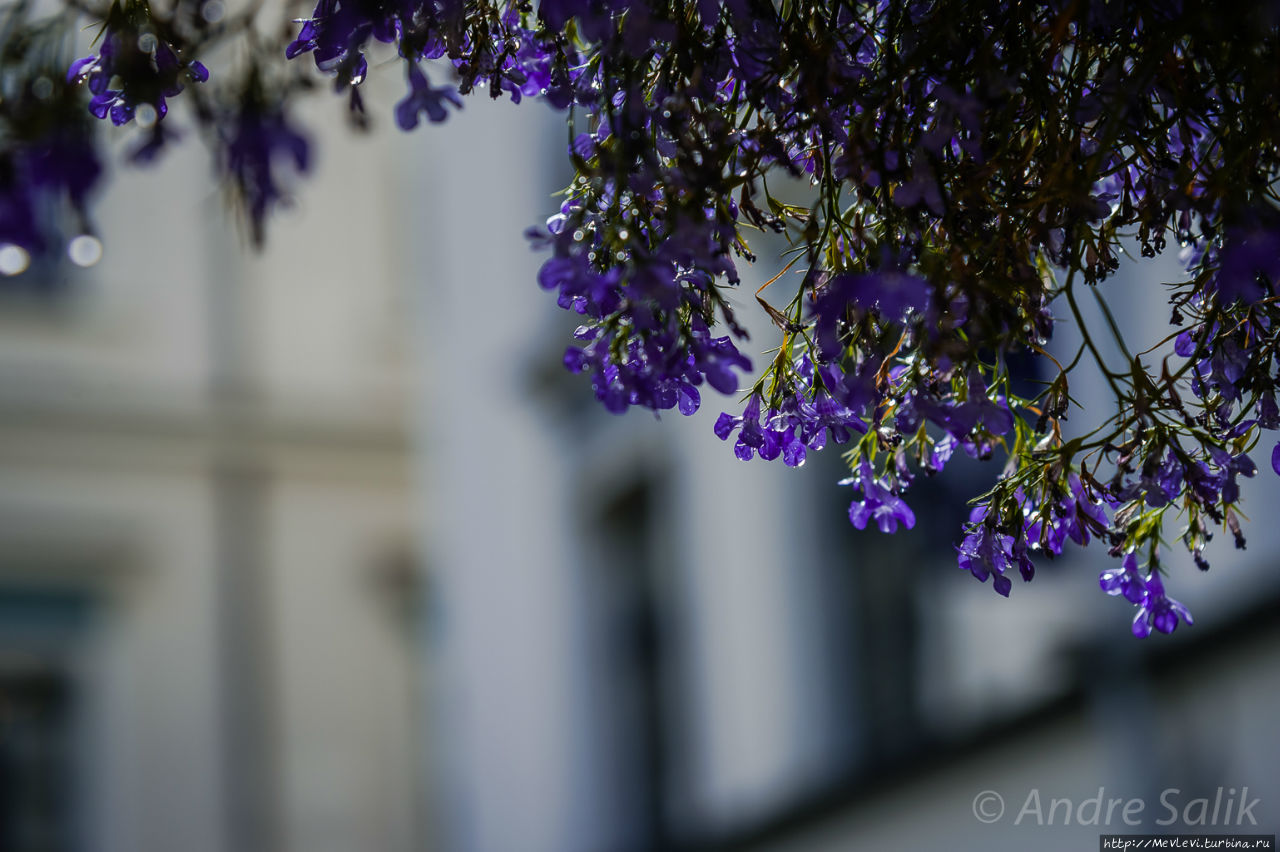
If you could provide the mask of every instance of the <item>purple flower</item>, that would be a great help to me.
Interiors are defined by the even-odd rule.
[[[752,394],[741,416],[735,416],[722,412],[714,425],[714,434],[723,441],[727,440],[735,429],[740,429],[734,452],[739,459],[746,461],[751,459],[764,448],[767,453],[765,442],[765,432],[759,423],[761,402],[759,394]]]
[[[910,310],[926,316],[931,315],[933,307],[932,289],[924,279],[896,269],[886,269],[874,273],[837,275],[830,280],[813,306],[813,314],[816,319],[816,334],[820,350],[826,358],[837,358],[840,354],[840,343],[838,337],[838,326],[850,306],[866,311],[876,308],[885,318],[899,322],[905,319]]]
[[[30,256],[60,251],[64,242],[61,230],[69,207],[81,229],[88,229],[90,196],[98,185],[104,169],[95,144],[94,121],[84,114],[80,100],[44,68],[18,68],[9,71],[17,80],[6,78],[6,96],[0,99],[0,128],[5,140],[0,147],[0,247],[17,246]],[[30,93],[30,87],[21,83],[23,73],[39,74],[54,90],[52,108]]]
[[[849,512],[850,522],[859,530],[865,529],[869,521],[873,520],[883,533],[895,533],[900,523],[908,529],[913,529],[916,520],[913,512],[902,499],[895,494],[887,482],[882,482],[876,478],[868,461],[864,458],[852,477],[841,481],[841,485],[851,484],[862,494],[851,502]]]
[[[32,187],[25,181],[14,175],[6,180],[0,175],[0,247],[12,244],[20,247],[29,252],[41,250],[44,246],[44,240],[36,225],[35,206],[35,194]],[[0,160],[0,170],[8,171],[2,168],[4,164]]]
[[[1147,584],[1138,567],[1136,554],[1131,552],[1124,555],[1120,569],[1109,568],[1100,573],[1099,582],[1101,589],[1109,595],[1122,595],[1133,604],[1142,604],[1146,601],[1148,594]]]
[[[1253,477],[1257,471],[1257,467],[1250,457],[1244,453],[1240,453],[1234,456],[1224,450],[1212,446],[1209,453],[1220,470],[1218,479],[1221,483],[1221,500],[1225,503],[1236,503],[1239,498],[1239,487],[1236,480],[1237,474],[1248,478]]]
[[[1155,455],[1150,456],[1144,466],[1144,470],[1138,482],[1126,484],[1115,493],[1120,500],[1130,500],[1140,495],[1144,496],[1146,504],[1153,508],[1159,508],[1166,505],[1181,494],[1184,476],[1188,476],[1189,472],[1178,458],[1174,451],[1170,448],[1162,459]]]
[[[825,448],[828,432],[834,442],[841,445],[847,443],[852,435],[850,429],[865,435],[867,427],[860,416],[838,402],[824,390],[818,390],[811,405],[806,403],[797,406],[799,417],[802,421],[801,437],[810,449],[819,450]]]
[[[1043,546],[1046,551],[1053,555],[1060,555],[1066,540],[1070,539],[1080,546],[1087,546],[1091,532],[1098,536],[1106,531],[1108,523],[1104,506],[1087,492],[1077,475],[1073,473],[1068,478],[1070,493],[1049,508],[1046,519],[1041,512],[1042,519],[1033,523],[1028,530],[1028,537]]]
[[[180,60],[178,49],[160,38],[150,28],[149,22],[140,25],[125,17],[116,6],[108,19],[99,53],[75,61],[67,71],[67,82],[86,82],[92,95],[88,110],[100,120],[109,116],[117,127],[133,121],[139,110],[145,104],[154,110],[151,121],[161,121],[167,113],[167,99],[180,93],[188,82],[206,82],[210,73],[201,62]],[[115,81],[121,88],[108,88]]]
[[[1244,226],[1228,229],[1224,240],[1217,280],[1219,298],[1225,306],[1239,299],[1248,304],[1254,304],[1272,294],[1280,280],[1280,227],[1258,221]]]
[[[1015,566],[1026,582],[1033,580],[1035,568],[1028,552],[1028,522],[1024,520],[1028,502],[1019,490],[1016,495],[1025,509],[1017,520],[1017,535],[1011,535],[997,528],[996,524],[1000,519],[992,514],[988,505],[980,504],[971,511],[965,537],[957,548],[957,562],[960,568],[968,571],[981,582],[991,575],[996,592],[1007,597],[1013,584],[1007,575]]]
[[[1175,629],[1180,618],[1188,624],[1193,624],[1192,616],[1184,605],[1166,595],[1159,573],[1154,569],[1146,577],[1138,567],[1136,553],[1130,552],[1123,557],[1121,568],[1105,569],[1100,576],[1100,587],[1109,595],[1120,595],[1138,607],[1132,623],[1132,633],[1139,638],[1148,636],[1153,628],[1159,632],[1169,634]]]
[[[1134,617],[1131,630],[1135,636],[1141,638],[1149,635],[1153,627],[1159,632],[1166,634],[1172,633],[1178,624],[1179,617],[1189,625],[1194,623],[1192,616],[1184,605],[1166,595],[1159,574],[1153,571],[1146,581],[1147,595]]]
[[[933,443],[928,462],[928,470],[934,473],[941,472],[953,454],[958,441],[954,435],[947,433]]]
[[[248,214],[254,243],[261,245],[263,239],[265,218],[270,208],[286,196],[278,181],[280,162],[290,163],[298,173],[308,172],[310,162],[307,138],[292,128],[280,109],[269,109],[247,103],[234,117],[225,132],[222,168],[231,179]]]
[[[371,36],[387,44],[403,34],[401,11],[411,11],[412,5],[397,2],[369,3],[338,0],[319,0],[311,18],[305,20],[295,40],[286,47],[285,59],[293,59],[304,53],[312,53],[316,65],[321,71],[338,73],[337,86],[360,85],[367,73],[367,61],[361,49]]]
[[[917,157],[909,181],[899,186],[893,195],[893,202],[905,209],[922,203],[935,216],[944,216],[946,209],[939,188],[938,180],[924,157]]]
[[[409,61],[407,65],[407,76],[410,86],[410,93],[397,104],[395,111],[397,124],[404,130],[409,130],[417,126],[420,112],[425,112],[432,123],[440,123],[448,118],[447,104],[451,104],[456,108],[461,109],[463,105],[461,98],[455,88],[448,86],[432,87],[424,73],[415,61]]]

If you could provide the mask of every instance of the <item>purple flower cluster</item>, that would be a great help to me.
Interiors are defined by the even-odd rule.
[[[806,356],[796,364],[792,377],[795,383],[793,391],[780,397],[777,405],[761,413],[761,398],[758,392],[752,394],[740,416],[721,413],[715,424],[715,434],[726,441],[735,429],[741,429],[733,451],[740,460],[750,460],[756,455],[765,460],[781,459],[789,466],[795,467],[803,464],[809,451],[823,450],[829,439],[838,445],[847,444],[854,434],[866,434],[868,430],[866,411],[873,395],[847,392],[857,381],[850,382],[834,367],[816,368]]]
[[[657,411],[677,408],[684,415],[694,414],[702,402],[698,388],[704,380],[721,393],[731,393],[738,387],[733,369],[750,370],[750,361],[739,352],[729,337],[712,338],[704,324],[696,324],[687,335],[674,322],[668,321],[665,325],[652,327],[637,335],[598,326],[580,328],[575,336],[584,345],[568,347],[564,357],[565,366],[573,373],[589,373],[597,397],[611,413],[621,414],[634,405]],[[616,347],[621,347],[624,354],[618,355]]]
[[[1172,633],[1176,627],[1180,618],[1189,625],[1194,623],[1191,614],[1183,604],[1167,596],[1158,571],[1153,570],[1145,575],[1138,566],[1136,555],[1131,552],[1124,556],[1120,568],[1110,568],[1103,571],[1099,579],[1101,589],[1110,595],[1123,597],[1138,608],[1132,623],[1132,633],[1139,638],[1149,636],[1153,628],[1159,632],[1166,634]]]
[[[63,234],[91,231],[88,206],[104,172],[92,120],[85,112],[78,92],[63,80],[60,33],[48,30],[34,30],[22,38],[10,38],[0,43],[0,154],[0,248],[17,248],[21,257],[62,252],[66,238]],[[3,24],[8,37],[19,31],[10,19]],[[17,270],[11,266],[3,274],[14,274]]]
[[[259,245],[263,242],[266,216],[270,209],[286,197],[279,181],[279,164],[284,161],[300,174],[308,171],[310,163],[310,147],[307,138],[290,125],[280,107],[272,108],[262,103],[246,102],[229,117],[224,127],[222,169],[232,183],[248,216],[253,241]]]
[[[1061,555],[1067,539],[1082,547],[1088,546],[1091,536],[1102,536],[1106,534],[1110,523],[1107,514],[1107,504],[1115,506],[1117,502],[1106,490],[1096,495],[1086,488],[1074,472],[1068,479],[1069,491],[1054,502],[1047,505],[1047,511],[1033,512],[1027,525],[1027,535],[1033,546],[1052,556]]]
[[[404,130],[410,130],[419,123],[419,115],[425,112],[432,123],[440,123],[447,119],[448,115],[447,105],[462,109],[462,99],[453,87],[432,87],[420,66],[414,61],[407,64],[407,75],[410,86],[410,93],[396,105],[396,122]]]
[[[405,131],[417,126],[419,113],[425,113],[433,124],[446,120],[449,106],[461,108],[460,96],[479,86],[491,86],[494,98],[506,91],[517,104],[525,97],[542,95],[561,108],[574,99],[569,86],[569,61],[565,43],[528,24],[529,15],[513,3],[495,19],[486,10],[458,0],[319,0],[310,18],[303,20],[298,34],[285,50],[287,60],[310,53],[318,69],[334,75],[336,89],[350,88],[353,111],[364,110],[357,89],[369,73],[366,52],[371,41],[394,45],[406,63],[410,92],[396,107],[396,122]],[[459,86],[432,86],[419,62],[447,58],[460,79]]]
[[[1079,476],[1072,474],[1068,478],[1066,491],[1056,498],[1037,502],[1019,488],[1009,489],[1009,480],[998,486],[990,500],[979,504],[971,511],[964,539],[956,549],[958,565],[982,582],[991,576],[996,591],[1003,596],[1009,596],[1012,585],[1009,575],[1015,567],[1025,581],[1031,581],[1036,573],[1032,553],[1040,552],[1051,558],[1061,555],[1068,539],[1083,547],[1087,546],[1092,536],[1105,536],[1111,531],[1106,507],[1117,503],[1105,489],[1099,488],[1097,493],[1083,484]],[[994,511],[992,506],[1001,506],[1003,511]]]
[[[999,516],[990,510],[989,505],[980,504],[971,511],[965,537],[957,548],[957,561],[960,568],[968,571],[981,583],[991,576],[996,593],[1008,597],[1013,583],[1008,575],[1016,567],[1024,580],[1029,582],[1034,576],[1034,565],[1030,557],[1025,523],[1013,526],[1013,535],[998,528]]]
[[[873,520],[882,533],[895,533],[900,524],[907,529],[913,529],[916,521],[914,513],[898,494],[900,488],[892,476],[877,478],[865,457],[851,477],[841,481],[840,485],[852,485],[857,493],[849,508],[849,518],[855,528],[862,530]]]
[[[891,531],[915,524],[903,496],[917,473],[939,474],[959,450],[975,459],[1007,458],[1000,480],[973,512],[957,550],[960,566],[1008,596],[1014,570],[1029,581],[1037,552],[1050,558],[1099,538],[1128,567],[1103,582],[1140,607],[1135,633],[1169,632],[1186,611],[1166,597],[1157,572],[1139,572],[1131,554],[1155,550],[1167,512],[1187,515],[1184,541],[1202,568],[1211,525],[1224,525],[1244,544],[1238,521],[1239,479],[1257,471],[1247,452],[1265,430],[1280,429],[1276,335],[1280,330],[1280,216],[1273,190],[1280,170],[1280,25],[1264,3],[1245,4],[1231,23],[1181,3],[1153,15],[1140,4],[891,3],[779,5],[753,2],[646,3],[604,0],[480,3],[469,0],[320,0],[296,31],[262,48],[291,60],[306,54],[349,95],[354,120],[363,123],[362,86],[379,43],[403,61],[408,90],[393,109],[401,129],[446,121],[472,90],[566,108],[574,177],[559,212],[530,236],[548,252],[538,283],[583,320],[563,364],[588,379],[606,410],[697,411],[705,388],[746,396],[741,414],[721,413],[713,429],[740,457],[799,464],[828,443],[850,444],[853,525]],[[249,32],[253,15],[219,30],[201,4],[161,21],[139,0],[118,0],[105,21],[100,52],[73,65],[67,79],[87,81],[93,115],[155,126],[135,159],[148,159],[173,135],[161,127],[168,97],[208,74],[193,57],[230,32]],[[260,241],[266,215],[286,195],[280,168],[308,169],[308,141],[283,118],[298,77],[264,76],[256,98],[191,93],[197,116]],[[80,207],[99,170],[90,146],[46,130],[28,133],[0,162],[0,239],[29,246],[32,198],[49,188]],[[1129,347],[1100,286],[1117,268],[1130,233],[1147,258],[1179,245],[1189,279],[1169,285],[1174,352],[1153,370],[1155,348]],[[790,261],[754,295],[778,335],[762,374],[753,378],[734,308],[741,260],[755,260],[748,238],[762,230],[788,242]],[[1062,434],[1073,401],[1070,376],[1081,359],[1092,361],[1115,398],[1115,409],[1096,430]],[[1070,314],[1084,340],[1074,359],[1046,350],[1057,320]],[[1076,301],[1089,285],[1115,347],[1099,346]],[[252,79],[266,61],[251,51]]]
[[[98,119],[110,118],[114,125],[126,125],[142,114],[148,127],[164,118],[168,110],[167,99],[179,94],[188,82],[206,82],[209,76],[208,71],[200,61],[180,59],[178,50],[155,32],[147,18],[139,19],[135,12],[124,12],[116,5],[104,28],[98,53],[76,60],[65,75],[68,82],[86,82],[92,97],[89,103],[89,111]]]
[[[103,168],[91,135],[72,126],[55,130],[47,136],[11,145],[0,157],[0,246],[13,245],[32,255],[54,248],[47,227],[51,215],[67,205],[83,219],[89,196],[100,180]]]

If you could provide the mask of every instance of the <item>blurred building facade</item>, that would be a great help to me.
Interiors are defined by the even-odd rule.
[[[337,133],[325,150],[310,207],[282,217],[271,254],[255,258],[232,228],[198,142],[178,147],[156,168],[121,175],[97,212],[106,254],[93,268],[50,263],[0,283],[0,848],[22,852],[421,849],[425,842],[417,567],[406,400],[407,361],[397,271],[388,268],[381,194],[396,178],[379,160],[360,165],[361,145]],[[309,211],[346,204],[366,209],[360,230],[324,222]]]
[[[159,170],[124,175],[100,212],[106,256],[95,268],[31,270],[0,300],[0,838],[19,850],[460,850],[475,852],[601,852],[697,848],[880,848],[903,836],[902,848],[1079,848],[1082,833],[999,832],[966,809],[987,788],[1018,804],[1033,784],[1046,796],[1150,796],[1164,787],[1249,786],[1274,827],[1276,734],[1265,722],[1277,688],[1274,632],[1231,633],[1280,592],[1270,568],[1280,533],[1264,521],[1277,489],[1254,488],[1250,551],[1237,558],[1222,548],[1208,577],[1175,563],[1176,591],[1200,621],[1170,641],[1129,639],[1128,606],[1097,591],[1104,552],[1056,562],[1006,602],[955,568],[951,546],[988,469],[957,462],[940,481],[921,480],[912,492],[917,530],[891,538],[849,530],[838,455],[830,449],[799,471],[737,459],[710,431],[716,410],[738,405],[708,394],[700,417],[607,416],[558,362],[574,321],[533,285],[538,261],[518,235],[554,207],[566,129],[552,111],[475,99],[447,125],[365,140],[329,132],[299,207],[275,222],[267,255],[254,258],[230,230],[197,148],[175,153]],[[1137,302],[1116,307],[1141,322],[1162,320]]]

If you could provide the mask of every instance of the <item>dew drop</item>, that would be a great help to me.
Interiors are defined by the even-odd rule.
[[[627,257],[627,253],[622,250],[618,250],[615,254],[616,259],[620,261],[624,261]]]
[[[155,35],[151,33],[142,33],[137,40],[137,46],[140,52],[151,54],[157,49],[158,41]]]
[[[82,267],[89,267],[98,263],[103,255],[103,247],[101,241],[89,234],[81,234],[71,240],[68,246],[68,256],[75,265]]]
[[[223,3],[218,0],[209,0],[201,9],[201,15],[204,20],[211,24],[216,23],[221,20],[224,14],[225,10]]]
[[[628,230],[624,228],[618,232],[618,238],[624,241],[628,239],[630,235]]]
[[[0,275],[13,276],[20,274],[28,268],[30,261],[30,254],[23,248],[15,244],[2,244],[0,248]]]
[[[144,103],[137,106],[135,114],[135,120],[138,126],[145,129],[154,126],[158,118],[157,110],[150,104]]]
[[[585,238],[585,234],[583,230],[579,229],[573,233],[573,239],[576,241],[581,241]]]

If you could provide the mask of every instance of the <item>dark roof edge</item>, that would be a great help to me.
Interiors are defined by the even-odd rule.
[[[977,756],[1085,712],[1095,689],[1080,681],[1068,691],[1017,716],[993,722],[962,741],[929,743],[910,759],[888,766],[863,767],[856,773],[787,806],[747,828],[696,844],[693,848],[723,852],[751,849],[761,844],[783,842],[797,832],[811,828],[852,808],[892,795],[932,775],[962,764]],[[1206,630],[1194,627],[1169,637],[1149,640],[1150,646],[1119,663],[1107,664],[1099,646],[1071,648],[1069,653],[1081,670],[1089,670],[1108,679],[1141,675],[1153,680],[1161,680],[1213,662],[1249,646],[1280,638],[1280,595],[1274,595],[1243,608],[1232,621]]]

